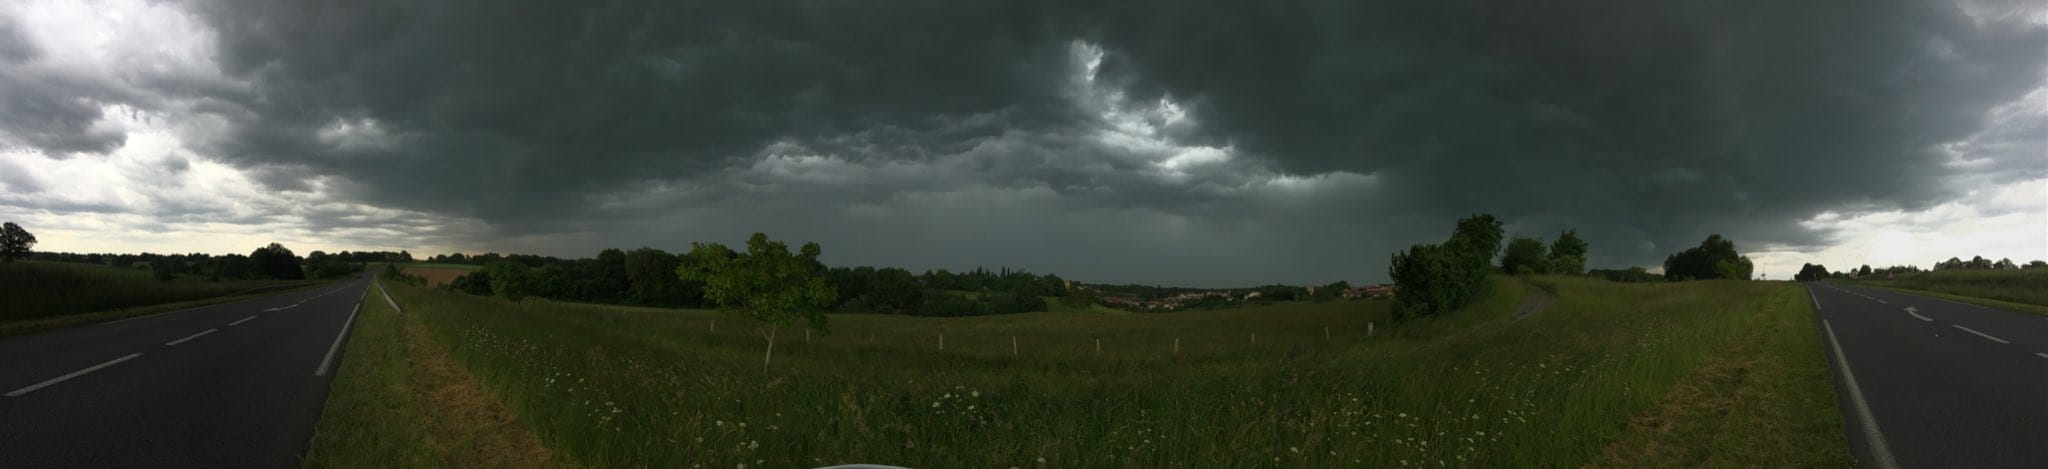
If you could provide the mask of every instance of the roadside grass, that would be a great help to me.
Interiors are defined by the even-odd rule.
[[[1929,293],[1948,299],[2025,312],[2048,315],[2048,269],[2018,269],[2014,270],[1942,270],[1903,275],[1891,279],[1877,278],[1851,280],[1850,284],[1908,290],[1912,293]]]
[[[325,283],[317,281],[232,280],[216,282],[188,276],[178,276],[169,281],[154,280],[149,271],[90,264],[34,261],[0,264],[0,291],[8,292],[0,297],[0,336],[15,335],[84,323],[104,321],[244,299],[249,295],[270,294]]]
[[[403,274],[421,277],[425,281],[427,286],[436,287],[452,283],[455,278],[472,272],[477,269],[461,269],[446,267],[430,267],[408,266],[401,269]]]
[[[432,340],[418,321],[395,313],[372,287],[362,305],[342,359],[339,364],[303,467],[313,468],[410,467],[553,467],[552,455],[465,371],[451,359],[440,344]]]
[[[1723,351],[1713,354],[1654,405],[1632,417],[1621,437],[1612,442],[1596,467],[1845,467],[1853,463],[1832,389],[1832,376],[1814,320],[1814,308],[1797,290],[1772,290],[1767,307],[1754,311],[1748,329],[1723,345]]]
[[[706,311],[631,309],[530,300],[518,303],[407,286],[390,286],[391,293],[489,389],[502,397],[549,449],[595,467],[779,467],[863,462],[913,466],[982,467],[1209,466],[1575,466],[1598,462],[1637,415],[1655,412],[1681,381],[1697,380],[1706,364],[1756,361],[1778,343],[1730,348],[1781,312],[1811,322],[1811,313],[1774,308],[1796,287],[1781,283],[1720,281],[1630,285],[1568,277],[1495,278],[1483,301],[1447,315],[1391,326],[1387,301],[1296,303],[1152,315],[1025,314],[958,318],[834,315],[831,336],[782,329],[773,366],[764,372],[756,325]],[[1721,434],[1763,433],[1752,438],[1670,442],[1745,457],[1725,459],[1768,466],[1846,464],[1846,444],[1831,400],[1788,423],[1761,409],[1833,394],[1823,367],[1815,379],[1779,381],[1798,390],[1740,386],[1742,403],[1757,402],[1758,414],[1721,424]],[[1505,320],[1527,291],[1527,282],[1557,293],[1545,310],[1521,321]],[[1771,452],[1795,443],[1804,451]]]

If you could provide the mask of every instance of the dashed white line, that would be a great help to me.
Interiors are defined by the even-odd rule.
[[[2048,358],[2048,353],[2038,353],[2037,351],[2036,355],[2041,357],[2044,358]]]
[[[141,356],[141,353],[134,353],[83,369],[46,381],[6,393],[5,397],[17,397],[71,379]]]
[[[338,333],[328,352],[321,363],[316,369],[314,375],[317,376],[322,376],[326,374],[344,338],[346,337],[354,318],[359,311],[361,303],[359,302],[352,311],[350,315]]]
[[[1874,417],[1870,410],[1858,385],[1845,354],[1842,350],[1829,322],[1823,318],[1823,323],[1829,338],[1829,343],[1835,355],[1837,364],[1860,422],[1873,459],[1873,468],[1892,469],[1897,467]]]
[[[297,303],[287,306],[265,309],[264,312],[273,312],[278,311],[295,308],[299,305]]]
[[[229,326],[235,326],[257,318],[257,316],[253,315],[248,317],[228,323],[226,324]]]
[[[164,346],[175,346],[218,331],[218,329],[214,328],[180,339],[165,343]]]
[[[1908,314],[1920,320],[1927,322],[1932,322],[1933,320],[1931,318],[1918,314],[1915,308],[1909,307],[1904,309]]]
[[[1979,336],[1989,340],[2003,344],[2009,344],[2010,342],[2000,338],[1996,337],[1959,325],[1952,325],[1953,327]]]

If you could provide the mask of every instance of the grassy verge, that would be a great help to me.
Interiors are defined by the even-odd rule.
[[[1853,463],[1841,431],[1843,423],[1832,392],[1831,371],[1823,354],[1811,304],[1795,290],[1772,290],[1768,306],[1751,313],[1750,327],[1728,341],[1653,406],[1631,418],[1622,436],[1610,444],[1597,466],[1612,467],[1846,467]]]
[[[1390,326],[1386,302],[1299,303],[1158,315],[1085,315],[1046,313],[960,318],[834,315],[832,335],[805,338],[784,328],[772,368],[762,370],[762,340],[752,324],[703,312],[625,309],[530,300],[518,303],[410,287],[391,287],[392,292],[488,389],[503,397],[548,447],[590,466],[800,466],[858,462],[955,467],[1084,467],[1130,465],[1234,467],[1305,466],[1576,466],[1603,461],[1610,444],[1633,433],[1628,422],[1660,408],[1680,385],[1717,366],[1798,348],[1771,340],[1730,348],[1787,312],[1779,305],[1794,287],[1783,283],[1714,281],[1639,286],[1559,277],[1532,280],[1555,295],[1545,310],[1519,322],[1504,319],[1523,299],[1524,283],[1498,278],[1482,302],[1445,316]],[[1759,411],[1721,429],[1771,428],[1771,442],[1669,440],[1745,457],[1721,460],[1762,465],[1835,465],[1846,445],[1831,401],[1782,422],[1766,409],[1832,394],[1824,367],[1811,378],[1777,381],[1797,389],[1738,388]],[[1822,455],[1768,453],[1787,443]],[[1791,360],[1784,368],[1798,372],[1811,362]],[[1680,414],[1686,419],[1719,419],[1717,415]]]
[[[304,467],[552,467],[552,455],[464,370],[453,362],[442,346],[432,340],[419,322],[391,310],[373,289],[361,309],[323,410]]]

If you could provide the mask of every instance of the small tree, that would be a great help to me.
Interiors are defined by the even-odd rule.
[[[738,253],[720,244],[693,243],[688,259],[676,268],[680,279],[703,283],[704,297],[726,311],[736,313],[767,324],[764,370],[772,363],[773,346],[778,328],[803,319],[812,330],[829,332],[825,310],[837,300],[837,289],[828,281],[825,270],[816,259],[822,249],[815,243],[807,243],[793,256],[784,243],[770,240],[764,233],[755,233],[748,239],[746,253]]]
[[[9,263],[28,256],[31,252],[31,247],[38,242],[34,235],[12,222],[6,222],[0,225],[0,262]]]
[[[1566,230],[1550,246],[1548,272],[1571,275],[1579,275],[1585,272],[1585,259],[1589,248],[1588,243],[1578,237],[1574,230]]]
[[[1501,258],[1501,267],[1507,274],[1539,274],[1547,272],[1547,257],[1546,248],[1540,239],[1528,237],[1517,237],[1509,242]]]

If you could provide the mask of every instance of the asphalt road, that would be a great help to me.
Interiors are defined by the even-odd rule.
[[[1886,290],[1811,282],[1806,286],[1817,304],[1845,422],[1860,467],[1946,468],[2048,467],[2048,318]]]
[[[0,339],[0,467],[297,467],[305,453],[340,358],[342,339],[371,278],[367,273],[361,278],[296,292],[155,315]]]

